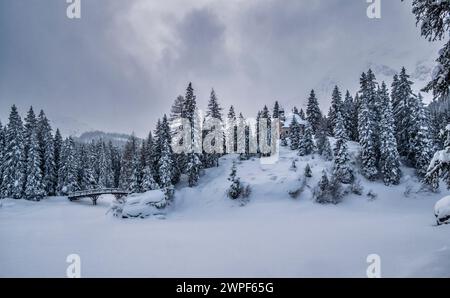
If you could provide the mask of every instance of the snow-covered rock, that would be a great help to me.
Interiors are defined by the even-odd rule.
[[[113,213],[116,216],[124,218],[134,218],[138,217],[143,218],[153,215],[157,215],[161,214],[161,210],[159,208],[165,205],[165,193],[161,190],[154,190],[139,194],[134,194],[128,197],[126,201],[122,203],[118,202],[113,202],[110,209]]]
[[[444,224],[450,224],[450,196],[446,196],[440,200],[435,204],[435,215],[437,220],[437,224],[439,225]]]

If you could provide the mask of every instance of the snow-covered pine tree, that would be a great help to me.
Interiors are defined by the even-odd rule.
[[[337,114],[338,112],[342,113],[341,108],[342,110],[342,95],[338,87],[339,86],[335,86],[332,93],[331,105],[328,114],[328,120],[330,128],[330,133],[333,137],[335,135],[334,133],[337,121]]]
[[[428,166],[432,157],[432,151],[433,147],[431,142],[429,138],[428,120],[425,113],[425,108],[423,104],[421,96],[417,96],[417,112],[416,110],[417,117],[416,134],[413,142],[413,146],[412,151],[414,152],[415,166],[418,176],[422,178],[426,175]]]
[[[9,122],[6,129],[5,140],[5,146],[3,162],[2,161],[3,175],[2,184],[0,189],[3,197],[8,197],[18,199],[22,198],[23,192],[24,174],[26,165],[24,163],[24,147],[23,124],[15,105],[13,105],[9,117]]]
[[[302,120],[306,120],[306,116],[304,110],[302,109],[301,108],[298,114]]]
[[[327,140],[328,132],[328,127],[326,119],[322,118],[319,126],[315,134],[316,145],[317,147],[317,152],[320,154],[322,154],[324,147],[325,141]]]
[[[290,125],[289,135],[290,143],[290,149],[293,150],[298,150],[301,134],[300,126],[295,116],[293,116]]]
[[[54,161],[55,169],[54,167],[55,177],[55,182],[54,186],[55,190],[55,194],[57,193],[58,189],[57,190],[58,186],[59,176],[58,178],[60,168],[61,166],[61,153],[63,142],[62,136],[59,129],[57,129],[53,140],[54,146]]]
[[[448,37],[450,29],[450,4],[448,1],[424,0],[415,0],[411,3],[413,7],[412,11],[416,18],[417,24],[420,24],[421,35],[429,41],[443,40],[448,39]],[[436,61],[438,65],[434,68],[432,79],[423,90],[427,92],[432,90],[435,97],[447,96],[449,94],[450,78],[450,41],[447,40],[443,48],[439,52],[439,56]]]
[[[326,136],[325,135],[325,139],[323,143],[323,147],[322,152],[321,154],[323,158],[327,161],[332,161],[334,158],[333,150],[332,150],[330,142],[328,137]]]
[[[137,153],[133,155],[132,166],[131,174],[130,179],[128,190],[132,193],[140,193],[142,192],[141,187],[141,168],[140,163],[139,152],[135,152]]]
[[[272,118],[277,119],[279,119],[280,113],[280,107],[278,101],[275,101],[274,107],[273,109]]]
[[[27,175],[24,191],[24,195],[26,199],[31,200],[41,200],[45,195],[43,179],[41,172],[41,158],[39,152],[39,147],[37,135],[37,130],[35,126],[31,131],[31,135],[27,136],[29,142],[28,147],[26,171]]]
[[[361,172],[368,180],[375,180],[378,176],[377,162],[378,163],[377,143],[375,134],[378,130],[376,120],[375,122],[374,115],[376,114],[375,103],[375,83],[372,77],[373,74],[368,73],[367,75],[363,73],[360,81],[361,85],[360,96],[361,101],[358,118],[358,126],[359,142],[361,146]]]
[[[240,159],[245,161],[248,157],[247,145],[247,141],[246,120],[241,112],[237,120],[237,151],[240,155]]]
[[[39,151],[41,162],[41,168],[45,193],[47,195],[55,195],[56,177],[55,168],[54,145],[51,125],[42,109],[37,120],[37,135],[39,147]]]
[[[100,152],[99,161],[100,159],[99,185],[97,185],[101,188],[113,188],[114,178],[112,160],[112,155],[111,146],[107,145],[104,141],[100,141],[99,143],[100,145],[100,149],[99,147]]]
[[[37,119],[32,106],[30,108],[24,122],[24,148],[23,150],[24,154],[23,158],[25,166],[24,169],[23,189],[25,190],[28,174],[27,169],[28,171],[28,159],[30,148],[31,148],[32,138],[36,138],[37,130]],[[37,154],[39,154],[39,148],[35,148]],[[39,168],[41,165],[39,163]]]
[[[381,105],[380,126],[379,124],[380,137],[379,135],[380,143],[380,157],[379,166],[385,185],[395,185],[399,184],[401,175],[399,155],[397,149],[397,145],[394,132],[394,121],[391,104],[386,84],[383,81],[381,87],[378,92]]]
[[[413,145],[417,129],[417,100],[415,95],[413,94],[412,87],[413,82],[409,80],[410,76],[406,73],[406,69],[403,67],[399,76],[395,75],[393,79],[391,97],[396,130],[396,136],[398,151],[400,155],[406,157],[410,164],[414,164],[413,148],[414,144]]]
[[[186,90],[186,94],[184,98],[182,110],[182,118],[187,119],[188,119],[191,125],[191,139],[194,140],[194,125],[196,109],[197,108],[196,103],[196,97],[194,93],[194,90],[191,83],[190,82]]]
[[[77,158],[76,153],[75,143],[72,137],[68,137],[63,143],[61,158],[61,164],[59,173],[58,178],[59,176],[58,187],[58,191],[60,195],[66,195],[71,192],[81,190],[77,178],[78,174],[77,171],[79,167]]]
[[[147,192],[145,191],[153,190],[161,188],[160,187],[154,178],[153,173],[149,165],[147,165],[144,169],[143,173],[142,184],[142,191]]]
[[[346,131],[343,118],[339,109],[335,115],[335,122],[334,133],[336,138],[336,142],[334,152],[335,157],[334,162],[333,174],[340,182],[344,184],[348,184],[352,183],[354,178],[352,169],[350,164],[350,160],[348,154],[347,142],[347,138]]]
[[[300,138],[298,149],[298,155],[303,156],[305,156],[313,153],[315,149],[315,147],[313,139],[313,131],[312,127],[308,121],[305,126],[303,135]]]
[[[129,189],[131,184],[132,177],[135,163],[134,163],[137,153],[138,149],[137,145],[138,141],[134,134],[132,134],[129,139],[125,145],[122,156],[121,160],[120,181],[120,188],[125,189]],[[162,124],[159,119],[157,126]],[[156,161],[158,160],[157,156]]]
[[[93,142],[90,144],[82,144],[78,147],[76,160],[78,161],[77,179],[78,183],[80,189],[85,190],[93,189],[97,188],[98,182],[98,177],[96,180],[96,167],[95,163],[96,163],[95,149],[96,147]]]
[[[206,114],[205,121],[211,121],[211,119],[223,121],[222,113],[222,109],[219,104],[217,98],[215,91],[212,89],[209,102],[208,107]],[[208,154],[204,153],[205,167],[218,167],[219,163],[220,153],[209,153]],[[223,135],[222,127],[217,127],[213,126],[210,130],[203,130],[203,140],[207,134],[208,135],[212,130],[222,132]],[[217,140],[213,139],[211,143],[212,146],[214,146]]]
[[[315,133],[316,133],[321,121],[322,115],[314,90],[312,90],[308,99],[306,114],[306,118],[307,120],[311,125],[314,134]]]
[[[182,116],[182,111],[184,103],[184,97],[181,95],[179,95],[175,100],[171,108],[170,118],[169,119],[172,125],[175,122],[173,121],[178,121]]]
[[[355,115],[355,105],[352,96],[351,96],[349,91],[347,90],[346,92],[344,101],[342,105],[341,112],[344,120],[344,124],[348,138],[349,140],[353,141],[357,141],[357,115]]]
[[[173,196],[173,186],[172,181],[173,173],[172,175],[173,167],[172,152],[168,138],[163,134],[157,134],[157,138],[158,136],[157,142],[159,143],[160,157],[158,161],[158,167],[159,185],[164,191],[166,195],[166,200],[168,204],[171,201]]]
[[[188,160],[186,172],[188,176],[188,183],[189,187],[193,187],[197,185],[200,177],[201,162],[197,154],[193,152],[192,152],[188,154]]]
[[[231,184],[227,192],[228,197],[234,200],[238,199],[240,196],[242,192],[242,187],[239,176],[238,178],[237,176],[236,163],[237,162],[233,161],[232,167],[230,175],[228,179],[231,183]]]
[[[297,107],[295,105],[292,110],[292,113],[296,115],[300,115],[300,113]]]
[[[321,179],[320,180],[314,192],[314,198],[317,203],[324,204],[329,203],[329,199],[328,192],[330,182],[328,178],[328,176],[325,170],[323,170]]]
[[[304,173],[305,177],[310,178],[312,177],[312,171],[310,166],[308,162],[305,168]]]
[[[427,172],[424,178],[424,183],[430,186],[432,191],[437,191],[439,188],[440,178],[444,178],[446,180],[447,188],[450,189],[450,128],[447,124],[446,130],[447,134],[446,147],[442,150],[436,152],[433,157],[428,167]]]
[[[237,134],[236,136],[237,130],[237,120],[234,108],[235,107],[231,106],[230,107],[229,111],[227,115],[226,132],[225,132],[227,153],[231,153],[236,152],[237,148]]]
[[[0,186],[1,188],[3,177],[3,173],[2,175],[3,169],[3,161],[5,145],[4,140],[5,136],[3,127],[1,121],[0,122]],[[0,190],[0,199],[2,198],[1,189]]]

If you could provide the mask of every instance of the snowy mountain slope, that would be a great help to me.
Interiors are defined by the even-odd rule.
[[[322,169],[331,167],[331,163],[323,161],[321,157],[299,157],[287,148],[281,148],[280,161],[273,165],[262,165],[258,159],[240,162],[236,172],[243,181],[251,184],[253,191],[250,202],[244,207],[226,197],[225,192],[230,183],[227,179],[235,155],[223,156],[219,167],[206,170],[197,187],[189,189],[182,184],[178,186],[174,205],[163,221],[155,218],[123,220],[105,214],[111,197],[100,198],[98,207],[92,207],[90,201],[70,202],[65,198],[51,198],[38,203],[21,200],[4,200],[0,212],[0,233],[2,240],[0,259],[0,276],[64,276],[68,265],[65,261],[66,255],[78,253],[82,261],[82,276],[89,277],[109,276],[124,277],[199,277],[204,276],[221,277],[225,276],[248,277],[365,277],[367,266],[366,257],[370,254],[380,254],[382,276],[450,276],[450,251],[449,226],[436,227],[433,209],[435,202],[449,191],[442,190],[442,194],[415,193],[420,188],[410,169],[403,168],[404,174],[401,185],[387,188],[380,182],[371,183],[359,177],[364,187],[364,196],[350,195],[340,205],[320,205],[311,201],[311,190],[320,178]],[[309,186],[297,199],[292,199],[287,192],[298,184],[307,162],[311,165],[313,173]],[[359,145],[349,142],[350,155],[356,156]],[[379,196],[371,201],[365,194],[371,189]],[[298,159],[296,172],[289,170],[292,159]],[[411,195],[404,197],[405,190],[412,187]]]

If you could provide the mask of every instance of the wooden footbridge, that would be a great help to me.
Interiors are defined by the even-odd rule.
[[[116,200],[119,200],[129,195],[129,192],[121,189],[113,188],[107,188],[103,189],[96,189],[80,191],[75,192],[71,193],[67,196],[70,201],[75,201],[84,198],[89,198],[93,201],[93,205],[97,205],[97,201],[98,199],[101,195],[110,194],[115,196]]]

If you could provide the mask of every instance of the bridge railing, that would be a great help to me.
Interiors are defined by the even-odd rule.
[[[121,189],[115,188],[107,188],[103,189],[94,189],[79,191],[73,192],[68,194],[68,197],[77,197],[93,195],[100,194],[113,194],[117,193],[122,194],[129,194],[129,192]]]

